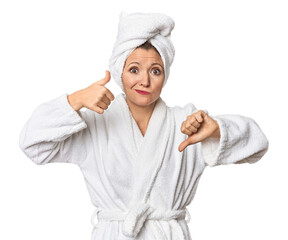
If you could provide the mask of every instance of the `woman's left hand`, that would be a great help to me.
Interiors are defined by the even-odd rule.
[[[216,120],[212,119],[208,114],[201,110],[199,110],[191,115],[187,117],[187,118],[182,124],[181,128],[181,132],[189,136],[188,137],[188,138],[182,142],[179,146],[178,150],[181,152],[188,146],[202,141],[209,137],[212,137],[220,139],[220,129],[218,124]]]

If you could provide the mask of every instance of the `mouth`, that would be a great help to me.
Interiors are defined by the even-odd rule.
[[[146,95],[151,94],[149,92],[138,90],[135,91],[142,95]]]

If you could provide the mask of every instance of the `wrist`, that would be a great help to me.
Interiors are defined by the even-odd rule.
[[[217,124],[217,120],[216,122],[217,128],[216,129],[212,135],[211,136],[211,137],[216,138],[219,140],[221,136],[220,132],[220,128],[218,122]]]
[[[75,111],[79,111],[83,106],[81,102],[81,90],[77,91],[67,96],[68,101],[71,106]]]

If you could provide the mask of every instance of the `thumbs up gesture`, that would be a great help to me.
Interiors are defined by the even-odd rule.
[[[181,128],[181,132],[189,136],[188,137],[188,138],[182,142],[179,146],[178,150],[181,152],[188,146],[204,140],[209,137],[212,137],[220,139],[220,129],[218,124],[216,120],[212,119],[207,113],[201,110],[200,110],[187,117],[187,119],[182,123]]]
[[[76,92],[68,96],[69,103],[73,106],[75,106],[74,110],[79,110],[80,108],[85,107],[98,113],[101,114],[107,109],[110,104],[115,98],[108,88],[104,86],[110,81],[111,77],[110,72],[106,70],[106,74],[104,78],[100,80],[95,82],[86,88]]]

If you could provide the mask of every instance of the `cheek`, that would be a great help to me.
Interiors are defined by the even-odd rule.
[[[123,74],[122,77],[122,82],[124,87],[129,88],[133,87],[137,82],[137,79],[134,77],[130,75],[127,75]]]
[[[165,81],[158,81],[155,85],[154,89],[156,90],[154,91],[161,92],[163,86],[163,82]]]
[[[159,93],[162,91],[162,87],[163,86],[159,85],[156,90],[158,94]]]

